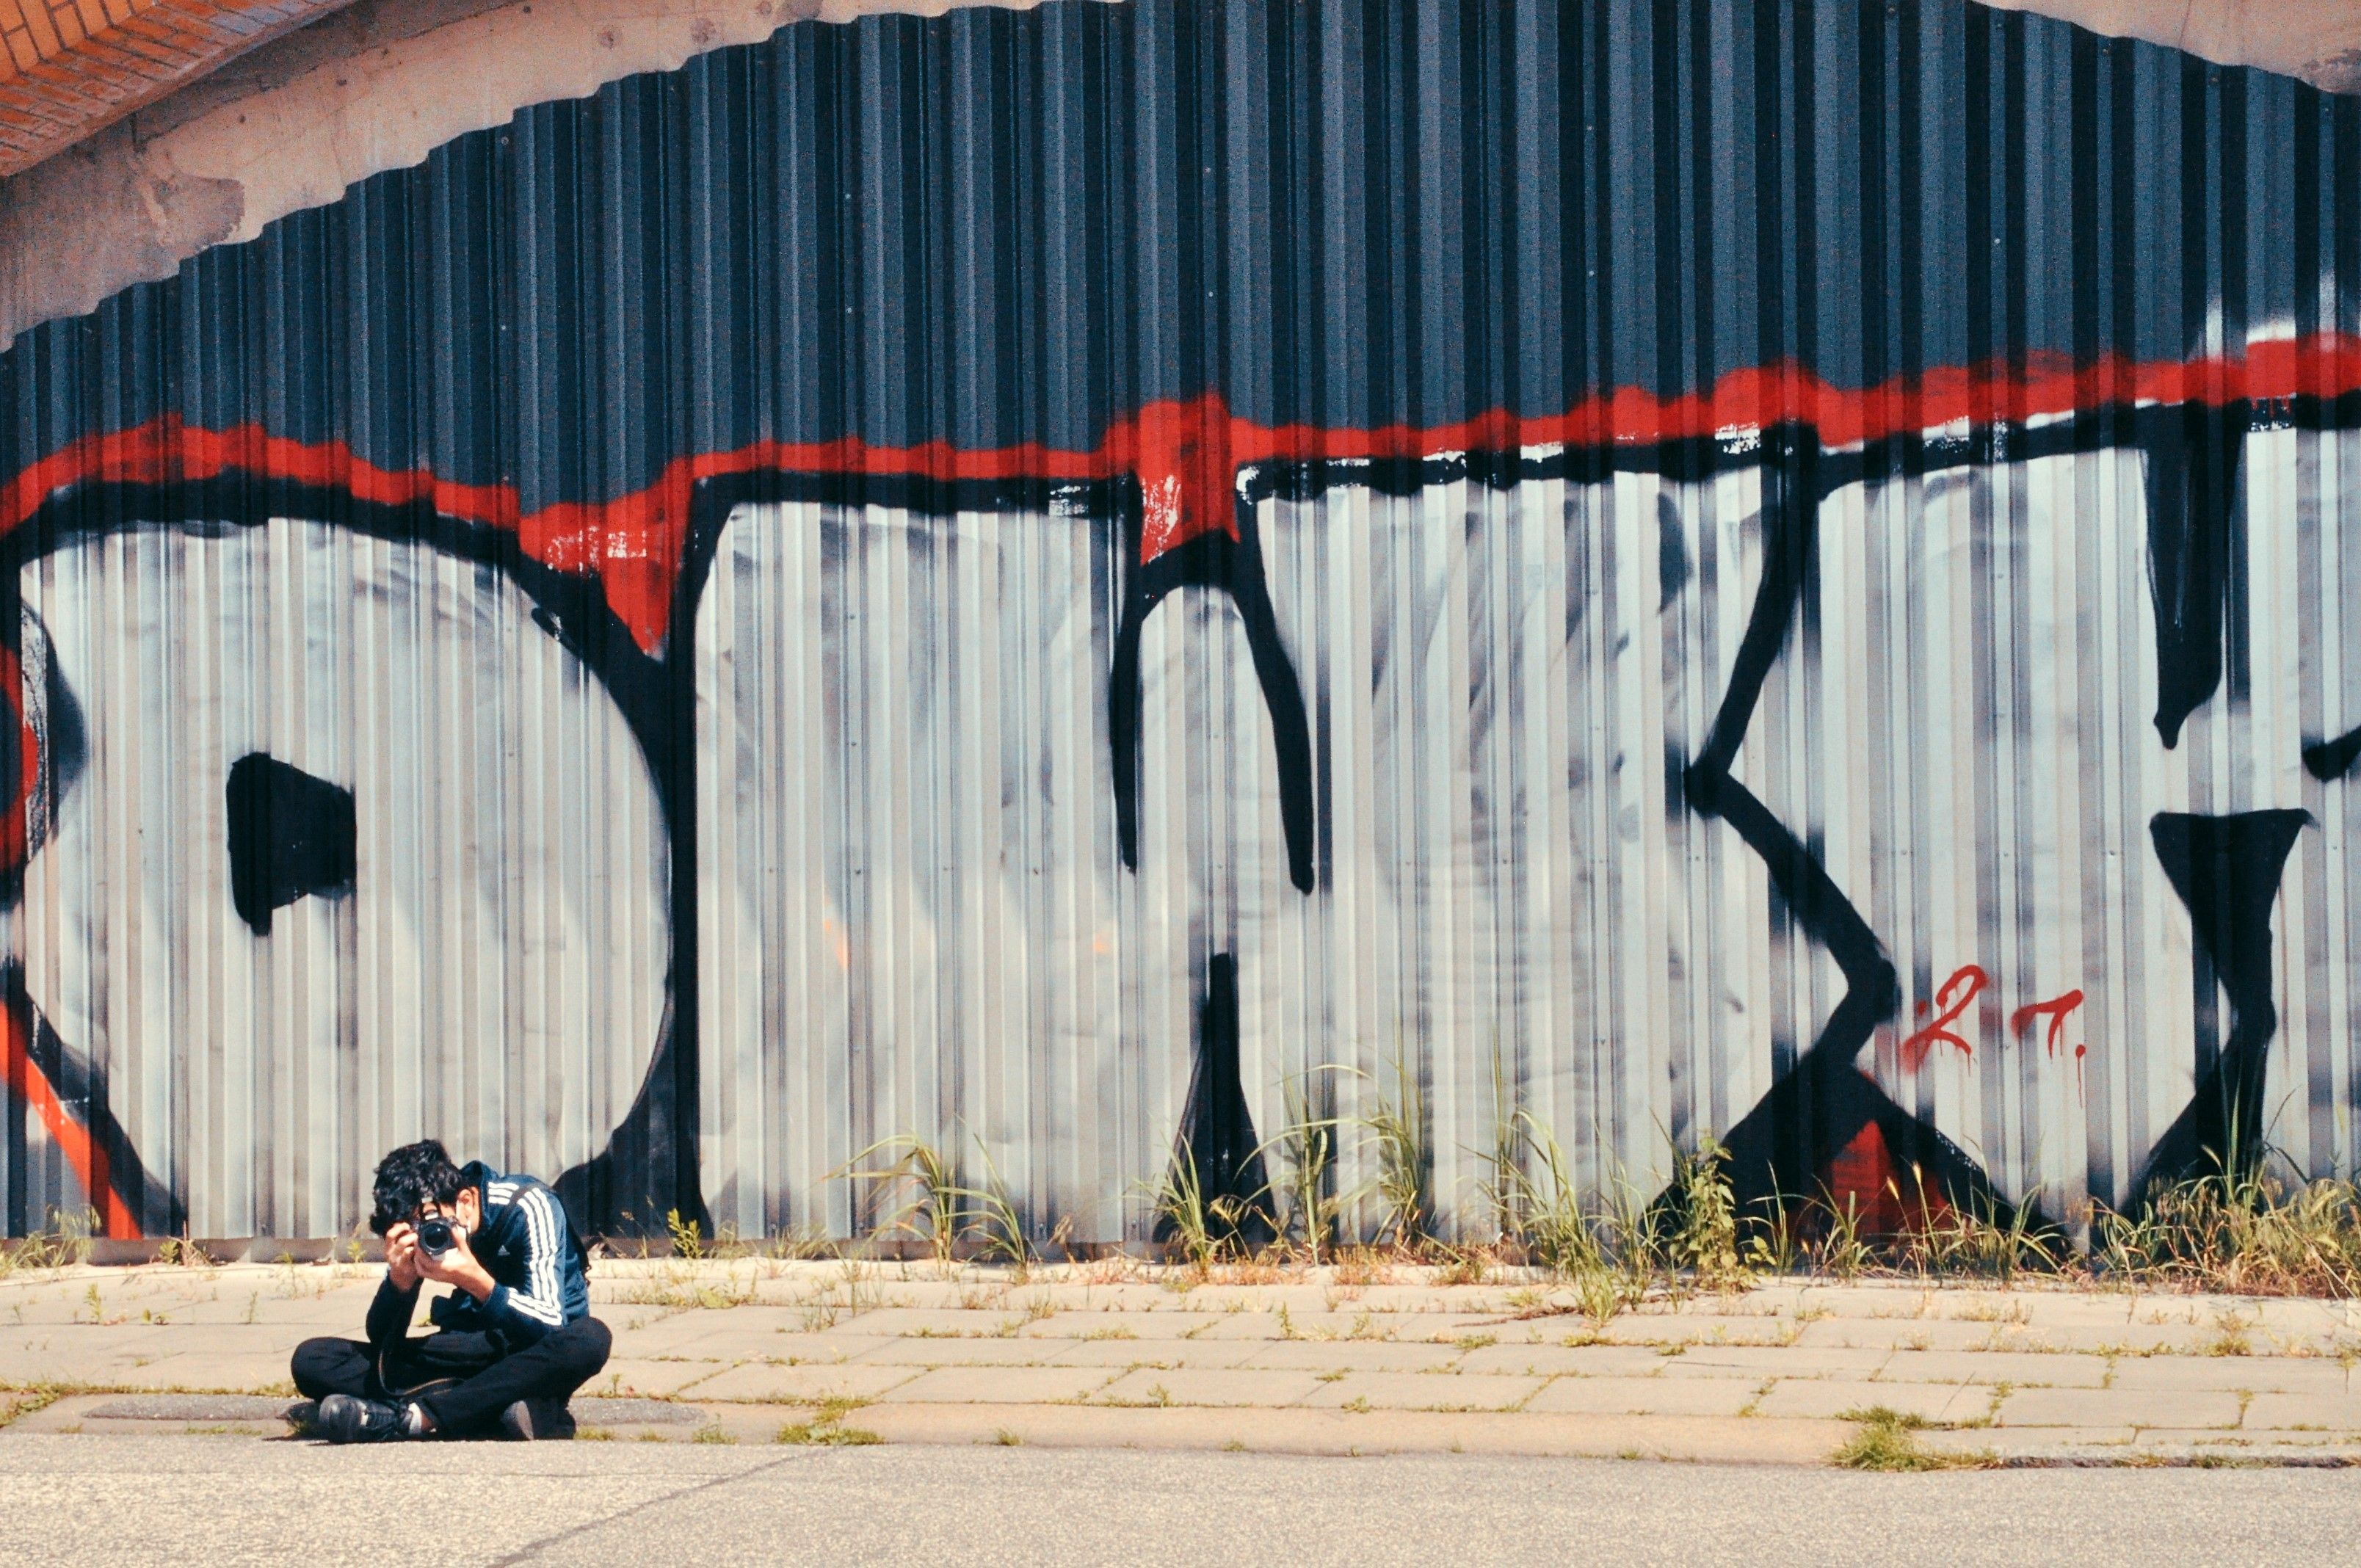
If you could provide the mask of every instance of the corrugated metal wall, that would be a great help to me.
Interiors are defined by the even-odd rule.
[[[335,1234],[367,1209],[369,1169],[395,1129],[426,1126],[525,1168],[563,1170],[596,1157],[638,1091],[662,1026],[668,957],[665,828],[643,759],[609,696],[533,618],[531,601],[495,572],[414,543],[370,539],[319,522],[276,521],[251,530],[127,532],[85,537],[34,560],[22,574],[29,674],[72,706],[42,714],[53,784],[39,849],[26,869],[22,943],[26,998],[60,1037],[104,1066],[126,1143],[182,1202],[142,1219],[213,1236]],[[236,761],[259,753],[350,792],[357,830],[352,874],[273,909],[265,933],[237,908],[224,790]]]
[[[1341,1061],[1340,1108],[1367,1111],[1400,1060],[1428,1101],[1445,1222],[1481,1224],[1477,1180],[1504,1107],[1544,1119],[1592,1179],[1659,1178],[1673,1143],[1729,1132],[1749,1182],[1873,1188],[1901,1160],[2062,1213],[2218,1133],[2190,1107],[2234,1083],[2301,1168],[2351,1171],[2360,1081],[2342,752],[2317,749],[2361,722],[2344,538],[2361,516],[2361,102],[1968,4],[1142,1],[815,26],[522,115],[0,356],[0,630],[20,655],[23,865],[4,935],[17,972],[2,1179],[15,1227],[96,1194],[115,1229],[321,1233],[351,1223],[369,1152],[420,1131],[555,1175],[591,1224],[642,1223],[675,1203],[747,1228],[856,1222],[833,1168],[899,1132],[981,1139],[1031,1223],[1132,1237],[1188,1116],[1214,956],[1238,972],[1236,1097],[1267,1136],[1288,1075]],[[353,818],[349,866],[314,818]]]

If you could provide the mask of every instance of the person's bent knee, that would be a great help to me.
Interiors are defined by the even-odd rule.
[[[569,1372],[578,1375],[578,1381],[586,1381],[602,1368],[611,1354],[612,1337],[609,1327],[594,1317],[584,1317],[566,1325],[561,1333],[565,1347],[565,1357]]]
[[[351,1343],[335,1337],[317,1337],[302,1342],[291,1356],[291,1379],[303,1397],[316,1398],[341,1390],[337,1374],[351,1357]]]

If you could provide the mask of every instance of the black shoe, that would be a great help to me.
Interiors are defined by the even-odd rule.
[[[314,1427],[334,1445],[405,1440],[413,1435],[406,1410],[386,1403],[334,1393],[320,1401],[313,1420]]]
[[[576,1437],[577,1426],[566,1401],[544,1399],[520,1399],[507,1407],[500,1417],[500,1427],[505,1436],[515,1441],[549,1441],[568,1440]]]

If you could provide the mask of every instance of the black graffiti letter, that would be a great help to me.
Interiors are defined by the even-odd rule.
[[[2159,861],[2191,916],[2201,1016],[2211,1012],[2215,982],[2231,1005],[2231,1030],[2210,1068],[2201,1059],[2198,1084],[2191,1103],[2155,1146],[2137,1190],[2143,1198],[2157,1187],[2200,1175],[2252,1171],[2260,1157],[2265,1068],[2278,1017],[2271,994],[2271,914],[2286,858],[2309,815],[2300,810],[2274,810],[2220,817],[2160,814],[2152,820],[2152,837]]]

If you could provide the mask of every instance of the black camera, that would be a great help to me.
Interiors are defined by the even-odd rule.
[[[416,1230],[417,1244],[421,1251],[438,1258],[452,1250],[456,1239],[452,1222],[446,1218],[438,1216],[421,1220]]]

